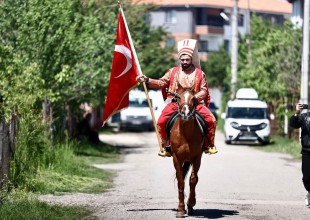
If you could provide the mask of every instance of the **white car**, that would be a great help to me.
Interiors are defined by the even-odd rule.
[[[125,109],[121,110],[120,112],[113,115],[109,121],[109,126],[113,128],[114,131],[125,130],[131,130],[150,131],[154,131],[154,125],[151,113],[146,95],[143,91],[136,90],[132,90],[129,94],[129,106]],[[152,102],[152,99],[149,100]]]
[[[120,129],[123,130],[141,130],[150,131],[154,130],[154,126],[147,99],[135,98],[130,98],[129,103],[129,107],[126,109],[120,112]]]
[[[226,111],[227,112],[222,114],[222,118],[225,120],[224,125],[225,142],[228,144],[235,143],[248,143],[265,144],[269,143],[270,139],[270,119],[273,119],[273,116],[269,116],[266,102],[258,99],[257,93],[254,89],[248,88],[244,88],[237,91],[236,99],[228,101]]]

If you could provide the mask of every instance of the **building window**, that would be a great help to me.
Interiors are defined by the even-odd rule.
[[[221,15],[208,15],[207,18],[207,25],[209,26],[222,27],[224,24],[223,19],[219,16]]]
[[[238,17],[238,26],[243,27],[244,25],[244,15],[243,14],[239,14]]]
[[[285,21],[284,17],[283,16],[283,15],[268,14],[262,13],[256,13],[256,15],[257,15],[263,19],[266,20],[268,20],[274,24],[282,25]]]
[[[206,14],[204,9],[202,8],[197,8],[197,19],[196,21],[197,25],[206,25],[206,18],[205,14]]]
[[[175,39],[172,37],[168,37],[166,41],[166,43],[165,47],[168,48],[173,48],[175,44]]]
[[[224,41],[224,48],[226,51],[230,51],[230,41],[226,39]]]
[[[204,40],[202,41],[200,41],[200,47],[199,51],[202,52],[208,52],[209,51],[208,46],[208,41]]]
[[[244,16],[243,14],[239,14],[237,20],[238,18],[238,25],[239,27],[243,27],[244,25]],[[224,20],[225,25],[230,25],[231,21],[232,17],[231,19],[231,14],[229,13],[225,13],[229,18],[229,20]]]
[[[176,15],[176,10],[170,10],[166,12],[166,17],[165,19],[166,23],[171,23],[175,24],[177,22]]]
[[[224,24],[223,18],[220,16],[221,10],[219,9],[213,9],[209,8],[207,11],[207,17],[206,15],[207,25],[211,26],[222,27]]]

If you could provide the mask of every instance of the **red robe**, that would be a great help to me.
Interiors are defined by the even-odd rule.
[[[169,88],[169,91],[179,93],[185,90],[185,89],[189,89],[193,91],[199,103],[204,100],[205,104],[198,104],[196,109],[204,118],[208,124],[208,137],[205,143],[206,147],[210,146],[211,148],[214,144],[214,140],[216,127],[216,120],[214,116],[211,112],[207,107],[210,103],[210,96],[207,82],[205,73],[199,69],[194,67],[189,70],[190,71],[183,72],[180,66],[179,66],[170,69],[163,77],[157,80],[153,79],[149,79],[148,86],[151,88],[159,88],[157,89]],[[162,143],[164,143],[166,136],[166,124],[168,120],[173,112],[177,111],[177,104],[171,102],[166,105],[157,121],[158,128],[162,139]],[[172,97],[167,96],[168,102]]]

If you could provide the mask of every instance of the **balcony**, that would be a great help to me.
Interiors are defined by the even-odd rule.
[[[195,34],[200,35],[216,34],[217,35],[224,35],[224,28],[222,27],[211,26],[205,25],[196,25],[195,30]]]

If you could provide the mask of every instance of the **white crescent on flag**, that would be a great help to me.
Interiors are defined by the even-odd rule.
[[[128,72],[132,67],[132,61],[131,50],[123,45],[115,45],[115,51],[121,53],[125,56],[127,63],[126,61],[126,66],[122,73],[121,73],[117,76],[114,78],[118,78],[122,76]]]

